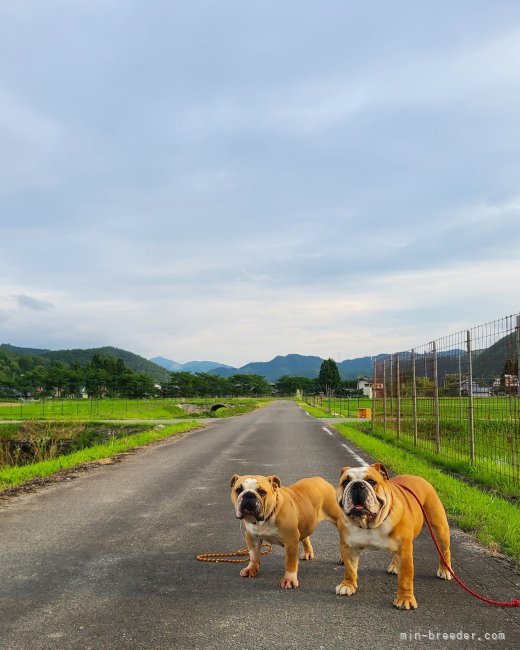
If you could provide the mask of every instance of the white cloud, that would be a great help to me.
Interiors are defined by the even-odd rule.
[[[466,5],[377,5],[377,22],[372,7],[290,2],[275,9],[208,2],[152,5],[53,2],[48,10],[0,8],[0,58],[4,62],[0,95],[0,237],[2,241],[0,301],[2,336],[21,345],[71,348],[111,343],[148,355],[162,354],[181,361],[205,357],[237,365],[290,352],[348,357],[406,348],[457,328],[512,311],[520,235],[518,179],[520,173],[519,128],[520,14],[504,4],[469,12]]]
[[[17,305],[25,309],[29,309],[33,311],[44,311],[55,308],[52,303],[45,301],[23,294],[12,295],[13,300],[17,303]]]

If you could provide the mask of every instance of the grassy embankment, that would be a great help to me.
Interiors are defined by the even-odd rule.
[[[194,421],[186,422],[168,425],[160,429],[153,429],[119,438],[103,444],[96,445],[82,449],[70,454],[60,455],[51,459],[26,465],[0,468],[0,490],[9,487],[13,487],[34,479],[47,477],[64,469],[76,467],[86,463],[108,458],[126,451],[149,444],[158,440],[185,432],[201,426]]]
[[[104,423],[87,417],[93,407],[87,403],[64,400],[47,402],[45,407],[38,403],[25,405],[27,418],[20,422],[10,422],[13,418],[11,409],[4,406],[5,421],[0,425],[0,490],[18,485],[37,478],[47,477],[62,470],[106,458],[201,426],[193,418],[208,417],[224,418],[243,414],[264,406],[271,400],[251,399],[202,400],[183,400],[183,405],[188,404],[195,409],[184,410],[171,400],[98,400],[95,406],[95,418],[106,418]],[[161,420],[179,416],[187,421],[151,429],[149,424],[107,424],[106,420],[115,419]],[[212,413],[209,409],[215,402],[227,405]]]
[[[520,568],[520,509],[516,506],[500,496],[483,491],[443,472],[441,468],[411,452],[367,433],[367,423],[338,423],[335,427],[344,436],[397,474],[411,474],[420,475],[434,485],[447,511],[449,518],[465,531],[473,533],[477,540],[492,551],[507,554]],[[307,410],[307,404],[300,405]]]

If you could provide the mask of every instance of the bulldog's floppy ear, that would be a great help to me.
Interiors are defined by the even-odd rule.
[[[384,465],[379,462],[374,464],[373,463],[372,467],[381,474],[384,478],[388,480],[390,478],[389,475],[388,471]]]
[[[274,475],[267,477],[272,486],[275,490],[279,488],[281,485],[281,480],[278,476]]]
[[[230,485],[230,487],[232,487],[234,486],[236,482],[239,477],[239,475],[238,474],[234,474],[231,478]]]

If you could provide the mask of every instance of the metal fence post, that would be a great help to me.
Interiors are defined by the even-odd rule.
[[[438,377],[438,366],[436,342],[432,341],[433,367],[434,395],[434,406],[435,428],[435,450],[438,455],[440,452],[440,419],[439,400]]]
[[[394,390],[393,367],[393,355],[390,355],[390,417],[393,421],[394,407],[393,400],[394,394]]]
[[[401,429],[401,403],[400,380],[400,355],[398,352],[396,360],[396,392],[397,424],[397,439],[401,438],[400,437]]]
[[[462,423],[463,416],[462,395],[462,376],[461,355],[459,351],[458,356],[458,366],[459,376],[458,381],[459,387],[458,385],[459,405],[459,418]]]
[[[384,431],[386,434],[387,426],[387,393],[386,370],[386,358],[383,361],[383,425]]]
[[[516,374],[517,380],[517,393],[520,398],[520,315],[517,315],[516,320],[516,327],[515,338],[516,350],[517,370]]]
[[[517,432],[520,433],[520,354],[520,315],[516,315],[516,330],[515,334],[516,354],[517,363],[516,374],[517,388],[518,402],[515,410],[517,422],[516,421]],[[519,438],[515,436],[512,436],[512,451],[513,459],[517,453],[518,455],[518,442]],[[513,475],[519,484],[519,477],[520,469],[519,465],[512,463]]]
[[[416,368],[415,350],[412,348],[412,400],[413,422],[413,436],[414,446],[417,446],[418,430],[417,400]]]
[[[474,464],[475,458],[474,429],[473,393],[473,377],[472,354],[471,335],[471,331],[467,329],[467,343],[468,365],[468,375],[467,379],[468,393],[468,422],[469,444],[469,450],[470,462]]]
[[[376,385],[377,363],[374,358],[373,365],[372,391],[372,405],[371,422],[371,426],[372,430],[374,429],[375,419],[376,395]]]

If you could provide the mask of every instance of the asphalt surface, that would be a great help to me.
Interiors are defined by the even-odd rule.
[[[0,649],[103,649],[152,648],[258,650],[270,648],[333,649],[430,647],[437,648],[520,648],[520,611],[488,606],[468,596],[454,583],[435,578],[437,558],[431,541],[424,531],[415,544],[415,592],[419,607],[414,611],[399,611],[391,606],[397,578],[386,573],[389,557],[385,552],[365,551],[360,563],[358,592],[350,598],[335,596],[335,586],[341,581],[342,569],[337,563],[338,545],[336,529],[324,521],[312,535],[316,560],[299,564],[299,590],[281,590],[277,584],[283,573],[283,550],[279,548],[263,559],[260,575],[253,579],[239,578],[240,565],[197,563],[197,553],[236,550],[244,546],[242,529],[234,517],[229,495],[229,481],[233,473],[278,474],[285,485],[306,476],[320,475],[335,484],[343,464],[359,465],[348,449],[369,462],[373,460],[332,429],[309,417],[292,402],[277,402],[253,414],[212,422],[204,429],[143,449],[121,461],[13,499],[0,509]],[[488,596],[506,601],[519,596],[520,576],[501,560],[487,555],[468,536],[452,528],[454,567],[469,585]]]

